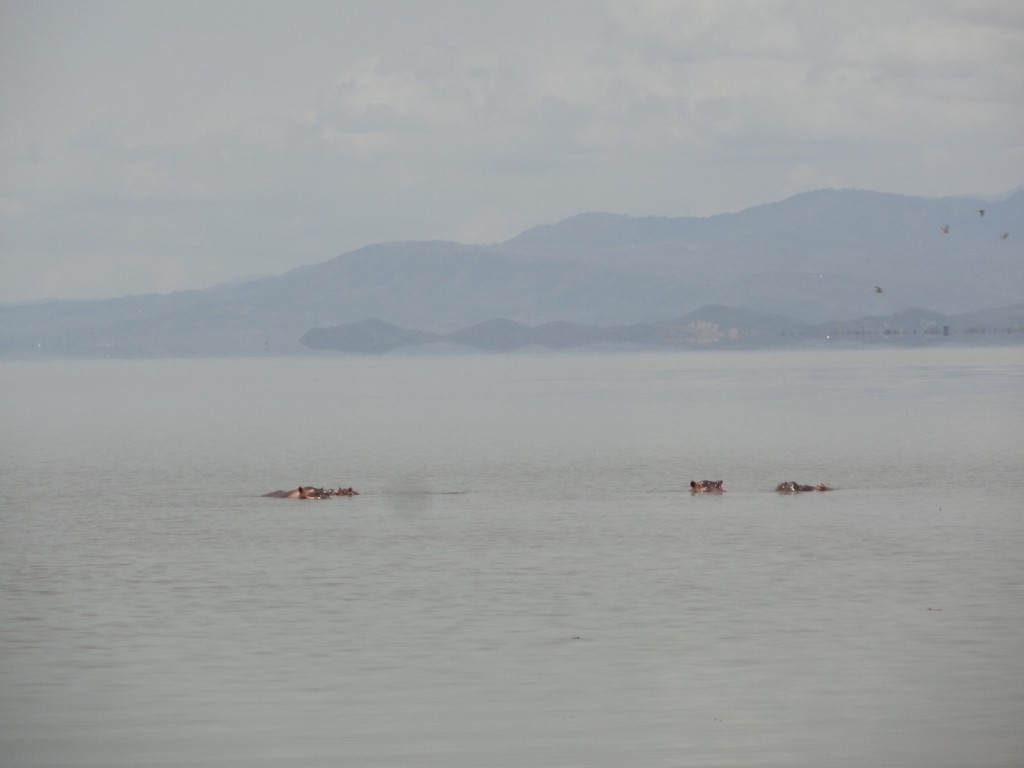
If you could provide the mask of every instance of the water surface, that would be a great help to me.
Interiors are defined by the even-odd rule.
[[[1023,602],[1024,360],[1016,349],[817,352],[35,362],[0,362],[0,492],[0,764],[21,766],[814,766],[1018,766],[1024,750]],[[260,498],[261,493],[302,484],[355,486],[362,496],[313,502]],[[834,493],[780,496],[770,489],[785,479],[836,486]],[[703,477],[726,480],[722,496],[690,496],[688,482]]]

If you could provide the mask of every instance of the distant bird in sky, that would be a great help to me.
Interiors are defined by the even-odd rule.
[[[985,213],[985,209],[978,209],[978,212],[980,217],[984,217]]]
[[[947,224],[942,226],[941,230],[943,234],[948,234],[951,227]]]
[[[1008,237],[1008,233],[1006,232],[1004,232],[1000,234],[1000,238],[1004,240],[1006,240]]]
[[[874,292],[877,293],[883,293],[883,289],[879,286],[875,286],[874,288]]]

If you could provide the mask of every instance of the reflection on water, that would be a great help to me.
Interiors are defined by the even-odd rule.
[[[522,766],[1011,766],[1022,755],[1024,571],[1020,564],[1024,361],[1012,350],[886,352],[341,359],[156,361],[0,364],[4,395],[0,559],[0,763],[20,766],[343,765]],[[310,502],[260,498],[260,492],[302,484],[355,486],[362,496]],[[777,496],[770,488],[784,479],[837,485],[836,493]],[[691,497],[690,478],[725,478],[726,495]]]

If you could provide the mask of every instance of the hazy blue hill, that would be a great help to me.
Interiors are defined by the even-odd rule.
[[[362,322],[330,328],[314,328],[308,331],[301,337],[300,342],[313,349],[331,349],[373,354],[387,352],[397,348],[437,342],[441,340],[438,335],[419,331],[404,329],[376,319],[371,319]]]
[[[442,333],[499,316],[522,321],[560,320],[604,323],[635,314],[638,306],[651,302],[660,307],[676,307],[680,299],[691,301],[697,297],[684,286],[655,284],[646,276],[612,268],[592,268],[574,261],[555,258],[523,258],[499,246],[466,246],[453,243],[411,243],[377,244],[320,264],[288,272],[273,282],[268,301],[282,301],[286,296],[304,304],[309,326],[354,321],[368,317],[384,317],[390,322]]]
[[[480,348],[498,351],[504,351],[515,349],[535,343],[533,329],[525,325],[506,319],[493,319],[475,325],[469,328],[449,334],[447,338],[454,342]]]
[[[344,324],[331,328],[315,328],[305,335],[303,343],[311,347],[352,353],[389,351],[398,347],[435,343],[449,343],[491,351],[509,351],[527,347],[563,349],[594,345],[620,346],[628,344],[695,348],[713,346],[752,347],[785,343],[785,339],[806,336],[811,327],[790,318],[728,307],[708,306],[677,318],[654,323],[600,327],[574,323],[551,322],[533,326],[501,318],[492,319],[448,334],[421,334],[380,322]],[[365,342],[368,325],[374,335],[388,339],[387,348],[373,349]]]
[[[867,316],[853,320],[810,324],[782,316],[722,306],[706,306],[675,319],[646,324],[601,327],[555,322],[532,326],[505,319],[494,319],[447,334],[426,334],[374,320],[311,330],[302,339],[311,348],[349,353],[381,353],[400,348],[430,344],[457,345],[490,351],[506,352],[531,347],[566,349],[598,345],[621,347],[628,345],[690,349],[747,349],[785,347],[796,344],[891,343],[916,346],[941,343],[1024,344],[1024,305],[952,316],[912,307],[889,316]]]
[[[289,353],[309,349],[298,342],[307,331],[379,318],[400,327],[444,335],[498,318],[529,326],[562,323],[608,328],[672,322],[707,305],[782,316],[807,324],[889,316],[915,306],[951,315],[1024,303],[1024,191],[1002,200],[918,198],[856,190],[819,190],[739,212],[707,217],[636,217],[591,212],[529,230],[501,245],[473,246],[449,242],[380,243],[272,277],[220,285],[207,290],[83,302],[45,302],[23,306],[0,306],[0,354],[147,355]],[[567,340],[582,332],[569,326],[560,331]]]
[[[993,255],[1015,249],[999,249],[998,233],[1024,225],[1024,192],[998,203],[961,199],[929,199],[854,190],[818,190],[740,212],[703,218],[638,218],[589,213],[555,224],[532,229],[504,244],[517,250],[550,253],[601,263],[626,251],[643,255],[630,261],[636,269],[672,270],[675,274],[690,274],[694,271],[746,276],[760,272],[814,272],[826,268],[833,272],[847,257],[861,260],[849,271],[855,274],[866,265],[871,269],[928,266],[918,259],[929,253],[938,257],[970,249]],[[950,225],[950,235],[941,235],[943,225]],[[986,216],[978,216],[977,209],[986,208]]]

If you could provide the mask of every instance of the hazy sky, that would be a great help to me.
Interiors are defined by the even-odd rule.
[[[279,273],[375,242],[424,238],[497,243],[531,226],[587,211],[666,215],[703,215],[741,209],[819,187],[852,187],[925,196],[1003,193],[1024,183],[1024,4],[1017,0],[525,0],[441,0],[70,2],[0,0],[0,302],[50,297],[96,297],[200,287],[239,277]]]

